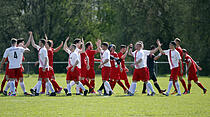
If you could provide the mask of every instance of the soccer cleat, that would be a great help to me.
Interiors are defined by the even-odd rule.
[[[7,91],[3,91],[3,95],[7,96]]]
[[[71,96],[72,94],[71,93],[67,93],[66,97],[67,96]]]
[[[208,89],[203,89],[204,94],[206,94],[207,90]]]
[[[173,95],[177,93],[177,92],[178,91],[174,90],[175,91],[170,94]]]
[[[45,94],[45,92],[40,92],[40,94]]]
[[[94,89],[92,87],[91,90],[90,88],[88,93],[91,93]]]
[[[49,91],[47,94],[46,92],[46,96],[49,96],[50,95]]]
[[[143,90],[142,94],[146,94],[145,90],[144,92]]]
[[[80,93],[76,93],[76,95],[80,95]]]
[[[58,94],[60,94],[63,88],[60,87],[57,93]]]
[[[181,96],[181,94],[176,94],[176,96]]]
[[[28,96],[32,96],[33,95],[26,92],[23,94],[26,96],[30,95]]]
[[[155,94],[155,92],[153,92],[152,91],[151,96],[154,96]]]
[[[16,94],[12,94],[9,96],[16,96]]]
[[[39,93],[35,93],[35,96],[39,96]]]
[[[159,94],[160,93],[161,94],[167,90],[165,88],[164,90],[160,90]]]
[[[87,96],[88,90],[85,90],[84,92],[84,96]]]
[[[125,96],[134,96],[134,94],[129,91],[128,90],[128,95]]]
[[[184,95],[189,93],[186,91],[183,92]]]
[[[147,96],[151,96],[148,92]]]
[[[2,91],[0,91],[0,94],[4,92]]]
[[[30,89],[31,94],[35,94],[35,91],[32,89]]]
[[[63,89],[66,95],[67,95],[68,91],[68,90],[69,89],[65,88]]]
[[[48,96],[56,96],[56,94],[57,93],[53,92]]]
[[[168,96],[170,95],[167,93],[162,93],[163,95]]]
[[[94,90],[90,93],[92,94],[96,94],[96,92]]]
[[[112,94],[112,91],[109,91],[109,96],[113,95]]]
[[[187,93],[190,94],[190,90],[188,90]]]
[[[11,96],[11,92],[9,92],[8,95]]]
[[[101,95],[103,95],[101,90],[96,91]]]

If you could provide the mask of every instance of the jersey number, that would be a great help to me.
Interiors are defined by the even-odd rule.
[[[14,58],[18,59],[17,58],[17,54],[18,53],[14,52]]]

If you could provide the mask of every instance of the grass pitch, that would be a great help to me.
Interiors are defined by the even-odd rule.
[[[173,116],[194,117],[200,116],[201,117],[206,117],[210,116],[210,78],[206,77],[200,77],[199,80],[209,91],[204,95],[202,90],[198,86],[192,82],[191,94],[185,95],[178,97],[171,95],[168,97],[158,94],[156,88],[153,86],[157,94],[153,97],[142,95],[141,92],[143,83],[139,82],[137,86],[137,91],[135,96],[130,97],[124,96],[123,89],[116,84],[116,86],[114,90],[115,94],[110,97],[107,96],[89,95],[87,97],[74,95],[70,97],[66,97],[63,92],[55,97],[51,97],[44,95],[44,94],[38,97],[25,97],[19,85],[18,88],[18,93],[16,97],[4,96],[0,93],[0,117],[13,117],[11,116],[20,117],[70,117],[126,117],[155,116],[165,116],[169,117]],[[26,88],[28,92],[37,82],[38,75],[30,75],[30,77],[25,77],[24,81]],[[56,79],[59,85],[66,88],[65,74],[56,74]],[[158,81],[161,88],[167,89],[168,83],[168,77],[158,77]],[[96,91],[101,84],[101,76],[96,76]],[[75,93],[74,87],[71,92]],[[128,80],[131,82],[131,75]],[[183,88],[181,85],[181,89],[183,93]],[[0,75],[1,79],[4,75]]]

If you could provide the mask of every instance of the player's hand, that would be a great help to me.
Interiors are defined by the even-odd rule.
[[[35,64],[36,67],[39,63],[38,60]]]
[[[203,69],[199,66],[198,65],[198,70],[202,71],[201,70]]]
[[[22,65],[22,70],[24,73],[24,67]]]
[[[102,67],[102,64],[101,64],[97,67],[100,68]]]
[[[43,68],[42,71],[45,72],[46,70],[46,68]]]
[[[125,71],[125,72],[129,72],[129,70],[126,66]]]
[[[67,71],[70,67],[68,66],[66,67]]]
[[[90,68],[89,64],[88,66],[87,64],[87,70],[91,69]]]
[[[48,38],[45,32],[45,39],[48,40]]]
[[[29,34],[32,35],[32,31],[29,31]]]
[[[74,71],[74,67],[72,67],[71,70],[72,73]]]
[[[158,46],[161,46],[160,40],[158,38],[156,42]]]
[[[53,69],[50,65],[49,68],[49,69]]]

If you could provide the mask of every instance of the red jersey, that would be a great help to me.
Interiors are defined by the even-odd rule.
[[[87,64],[86,59],[87,53],[85,52],[86,53],[82,53],[80,54],[81,58],[81,68],[86,68]]]
[[[184,59],[187,65],[188,66],[191,61],[191,65],[189,69],[189,72],[197,72],[196,64],[192,58],[187,54],[186,55]]]
[[[86,50],[86,53],[89,58],[89,62],[90,68],[94,68],[94,55],[98,52],[95,50]]]
[[[49,66],[53,67],[53,62],[54,50],[53,48],[50,48],[48,51],[49,64]]]
[[[113,68],[118,68],[119,67],[116,61],[114,60],[110,60],[111,66]],[[111,52],[110,55],[114,56],[112,57],[118,58],[118,54],[116,52]]]
[[[122,68],[125,68],[125,59],[123,59],[122,58],[121,63]],[[120,59],[123,55],[123,53],[121,52],[120,53],[119,51],[118,56]]]
[[[179,53],[181,57],[182,59],[183,57],[183,52],[181,47],[177,47],[176,49]]]

